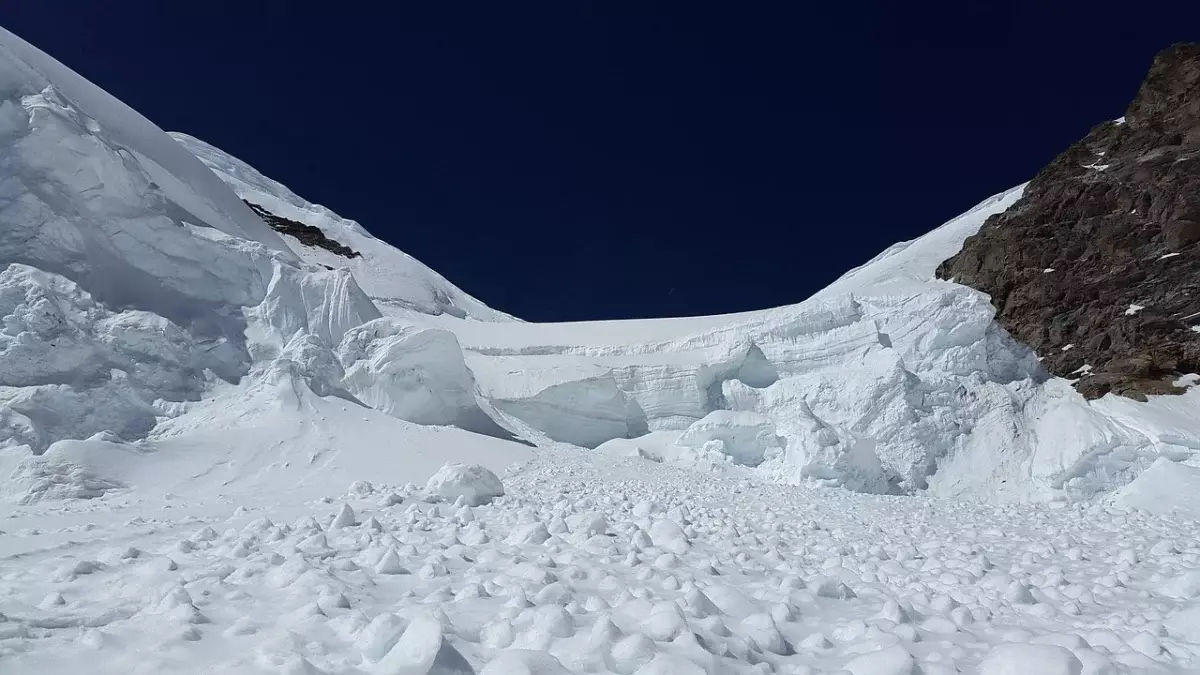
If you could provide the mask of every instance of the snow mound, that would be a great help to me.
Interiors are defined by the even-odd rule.
[[[95,499],[115,490],[129,487],[118,478],[118,466],[132,450],[119,444],[93,441],[61,441],[51,446],[43,455],[14,454],[22,449],[13,448],[5,452],[15,463],[4,484],[0,485],[0,492],[6,500],[29,505],[42,500],[69,499]],[[0,461],[0,469],[9,462]]]
[[[343,386],[360,401],[396,417],[421,424],[452,425],[490,435],[508,435],[480,408],[475,396],[476,387],[473,375],[466,366],[461,348],[454,334],[446,330],[422,328],[387,319],[381,319],[360,325],[346,334],[338,350],[338,356],[345,371]]]
[[[429,493],[453,502],[460,497],[464,497],[468,505],[477,506],[489,503],[495,498],[505,494],[501,481],[492,471],[480,465],[452,462],[446,464],[429,479],[426,488]]]

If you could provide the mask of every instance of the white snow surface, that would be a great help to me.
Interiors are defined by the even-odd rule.
[[[1019,199],[1020,187],[997,196],[917,240],[895,245],[801,304],[729,316],[528,325],[487,307],[408,256],[209,145],[161,130],[36,49],[0,30],[0,673],[129,673],[484,674],[589,672],[634,675],[679,673],[907,675],[962,672],[1091,674],[1196,671],[1200,666],[1200,509],[1197,504],[1200,392],[1139,402],[1112,396],[1087,402],[996,326],[987,296],[932,275],[986,219]],[[364,253],[348,260],[278,236],[242,204],[242,197]]]

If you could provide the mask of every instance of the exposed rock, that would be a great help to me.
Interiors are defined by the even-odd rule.
[[[1179,374],[1200,372],[1200,297],[1200,44],[1179,44],[1159,53],[1123,121],[1103,123],[1059,156],[1032,180],[1021,199],[1006,212],[990,217],[978,233],[967,239],[961,252],[939,266],[938,275],[989,293],[997,310],[996,320],[1012,335],[1036,350],[1049,372],[1077,380],[1076,388],[1090,399],[1110,392],[1141,400],[1148,394],[1182,393],[1172,382]]]
[[[347,258],[361,257],[360,253],[343,244],[329,238],[319,228],[282,217],[272,213],[261,206],[243,199],[250,209],[277,232],[292,236],[305,245],[322,248],[335,254]]]

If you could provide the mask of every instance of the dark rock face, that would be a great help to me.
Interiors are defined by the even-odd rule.
[[[937,275],[988,293],[997,309],[997,321],[1012,335],[1034,349],[1052,374],[1075,379],[1077,389],[1091,399],[1111,392],[1143,400],[1146,394],[1183,392],[1171,384],[1178,374],[1200,372],[1200,305],[1200,44],[1176,45],[1159,54],[1122,123],[1103,123],[1045,167],[1028,186],[1022,198],[1007,211],[989,218],[979,232],[966,240],[962,251],[939,266]]]
[[[347,258],[361,257],[361,253],[355,251],[347,246],[329,238],[317,227],[303,224],[271,213],[261,206],[248,201],[243,200],[260,218],[278,232],[294,237],[304,245],[322,248],[335,254]]]

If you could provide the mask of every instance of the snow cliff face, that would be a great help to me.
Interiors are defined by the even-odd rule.
[[[486,306],[420,263],[325,208],[311,204],[227,153],[185,135],[170,136],[19,39],[0,33],[0,425],[0,468],[16,467],[8,492],[25,501],[45,494],[86,495],[135,485],[146,474],[187,491],[227,485],[317,485],[346,476],[349,467],[387,467],[424,457],[492,462],[527,456],[530,444],[551,448],[565,444],[713,472],[882,493],[928,492],[974,499],[1050,499],[1093,495],[1128,483],[1158,458],[1187,459],[1200,445],[1200,423],[1194,394],[1143,403],[1109,397],[1090,402],[1042,369],[1033,353],[998,327],[987,295],[934,276],[934,270],[990,217],[1019,200],[1022,187],[997,195],[918,240],[896,245],[798,305],[725,316],[564,324],[525,324]],[[245,202],[360,254],[350,258],[275,232]]]

